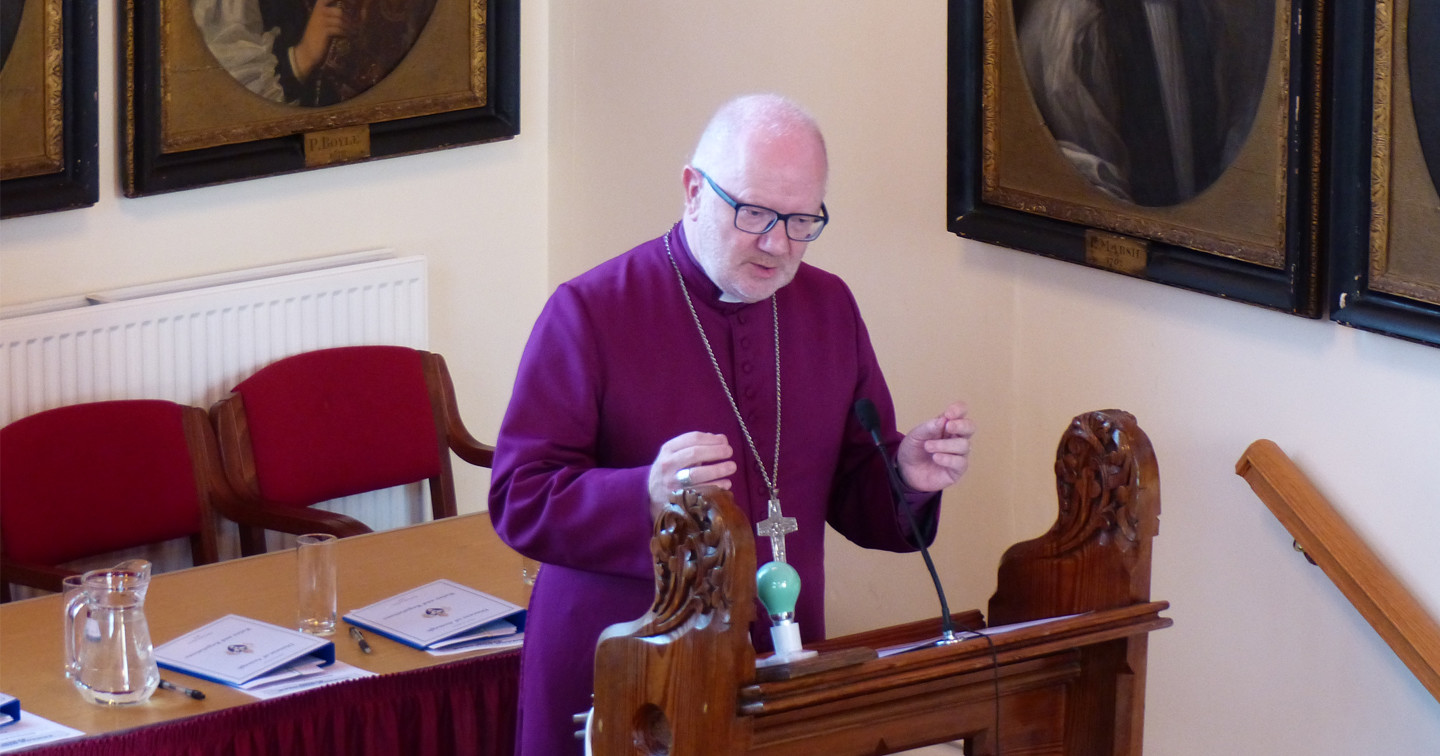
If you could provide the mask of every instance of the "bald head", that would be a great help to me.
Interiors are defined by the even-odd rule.
[[[756,150],[779,151],[793,159],[809,163],[810,168],[818,164],[823,172],[828,170],[824,140],[818,125],[810,114],[792,100],[776,94],[757,94],[739,97],[728,102],[717,111],[700,137],[690,163],[702,168],[719,180],[730,179],[749,162],[757,158]]]

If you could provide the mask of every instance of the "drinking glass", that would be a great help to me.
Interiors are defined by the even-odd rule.
[[[537,577],[541,568],[541,563],[534,559],[522,556],[521,569],[521,574],[522,580],[526,586],[533,587]]]
[[[304,534],[296,539],[296,550],[298,569],[298,628],[304,632],[319,635],[331,635],[335,632],[337,616],[337,595],[335,558],[334,554],[337,537],[330,534]]]

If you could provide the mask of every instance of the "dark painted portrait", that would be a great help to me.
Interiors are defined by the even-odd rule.
[[[1019,48],[1030,91],[1045,123],[1063,154],[1090,184],[1111,197],[1141,206],[1158,207],[1179,204],[1207,190],[1235,159],[1255,121],[1271,55],[1275,0],[1012,0]]]
[[[20,19],[24,10],[24,0],[0,0],[0,70],[3,70],[4,65],[8,58],[18,32]]]
[[[339,104],[371,88],[393,70],[413,47],[430,16],[436,0],[190,0],[194,19],[215,59],[240,83],[257,95],[276,102],[311,107]]]
[[[1440,47],[1434,43],[1440,39],[1440,4],[1433,2],[1412,2],[1409,7],[1408,32],[1408,59],[1412,102],[1421,148],[1432,184],[1440,190]]]

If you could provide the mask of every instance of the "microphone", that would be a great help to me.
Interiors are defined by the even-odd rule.
[[[958,642],[942,585],[911,508],[904,498],[903,487],[897,466],[891,458],[881,439],[878,412],[873,402],[866,397],[855,401],[854,412],[862,428],[869,433],[887,469],[890,490],[895,506],[905,512],[917,545],[934,584],[941,608],[942,638],[936,641],[936,645],[946,645]]]

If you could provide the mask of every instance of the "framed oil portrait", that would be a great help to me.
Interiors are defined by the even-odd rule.
[[[1335,9],[1330,235],[1330,316],[1337,322],[1440,347],[1440,153],[1440,5],[1422,0],[1342,0]]]
[[[0,217],[6,218],[92,206],[98,199],[97,163],[96,3],[65,0],[0,0]]]
[[[1321,63],[1321,0],[1148,0],[1144,3],[1097,0],[949,0],[949,229],[961,236],[1309,317],[1320,316],[1318,176]]]
[[[125,51],[122,93],[123,182],[126,195],[133,197],[278,174],[511,138],[519,132],[519,0],[124,0],[121,36]]]

